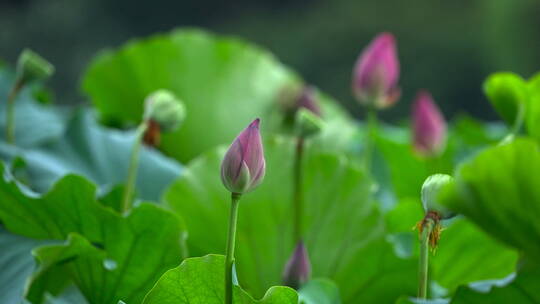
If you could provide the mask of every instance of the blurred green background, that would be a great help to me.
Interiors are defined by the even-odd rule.
[[[463,112],[485,119],[495,119],[496,116],[482,94],[481,85],[486,76],[494,71],[509,70],[528,77],[540,69],[540,0],[450,0],[446,1],[426,0],[411,1],[395,0],[334,0],[330,1],[284,0],[263,1],[243,0],[229,1],[201,0],[168,1],[162,0],[142,1],[120,0],[0,0],[0,58],[13,63],[23,47],[30,47],[42,54],[56,65],[57,73],[51,81],[58,103],[81,103],[86,101],[79,91],[79,80],[85,67],[97,52],[106,47],[117,47],[132,38],[170,30],[178,26],[190,26],[203,27],[222,34],[237,36],[254,42],[272,51],[281,61],[295,69],[307,80],[341,101],[355,116],[362,117],[361,109],[355,106],[350,90],[350,77],[353,64],[358,54],[377,32],[391,30],[397,37],[402,70],[401,84],[403,95],[398,105],[382,114],[384,118],[396,120],[408,116],[411,102],[417,90],[423,88],[430,90],[448,117]]]

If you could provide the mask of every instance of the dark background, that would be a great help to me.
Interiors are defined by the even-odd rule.
[[[486,119],[497,118],[482,95],[481,84],[489,73],[503,70],[514,71],[527,78],[540,69],[540,0],[315,0],[284,0],[262,1],[247,0],[221,1],[216,0],[152,1],[117,0],[0,0],[0,57],[13,64],[22,47],[31,47],[56,65],[57,72],[51,82],[56,91],[58,103],[76,103],[85,101],[79,90],[79,80],[90,59],[102,48],[119,46],[130,38],[166,31],[178,26],[194,26],[206,28],[219,33],[238,36],[254,42],[272,51],[286,64],[293,67],[307,80],[338,99],[357,116],[361,115],[360,108],[356,106],[350,93],[350,77],[353,63],[361,49],[380,31],[392,31],[397,37],[402,70],[401,84],[403,95],[398,106],[383,113],[387,120],[407,116],[412,99],[419,88],[429,89],[448,116],[464,112]]]

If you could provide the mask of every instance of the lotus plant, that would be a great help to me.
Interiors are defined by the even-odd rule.
[[[295,103],[295,115],[294,117],[296,133],[296,144],[294,153],[293,174],[293,212],[294,242],[301,242],[302,237],[301,233],[302,221],[303,200],[302,193],[302,165],[305,143],[308,138],[320,132],[323,127],[323,123],[321,117],[321,110],[313,87],[306,86],[298,97]]]
[[[421,198],[422,204],[425,214],[424,218],[417,224],[420,236],[420,244],[419,275],[418,298],[427,299],[427,288],[429,263],[428,259],[430,247],[434,251],[439,241],[441,229],[441,220],[450,218],[454,216],[452,212],[439,203],[439,196],[442,189],[453,182],[453,178],[445,174],[436,174],[427,178],[424,183],[421,190]]]
[[[352,81],[352,91],[358,103],[359,103],[367,108],[367,136],[365,152],[365,165],[368,170],[370,169],[371,155],[373,148],[374,135],[377,123],[376,111],[382,109],[387,108],[394,104],[400,96],[400,90],[398,84],[400,69],[395,38],[391,33],[384,32],[376,36],[374,40],[363,50],[357,60],[353,70]]]
[[[259,127],[260,119],[255,119],[251,124],[238,135],[229,148],[225,155],[221,165],[221,180],[226,189],[231,192],[231,203],[227,244],[226,251],[225,276],[225,304],[231,304],[233,300],[232,281],[234,258],[235,240],[239,201],[242,195],[251,191],[257,187],[262,181],[265,175],[265,167],[266,167],[262,142]]]
[[[18,59],[16,71],[16,79],[8,95],[6,116],[6,138],[9,143],[14,144],[15,142],[15,119],[14,106],[16,97],[22,88],[27,84],[33,81],[45,80],[51,76],[54,72],[54,66],[38,54],[26,48],[21,54]]]
[[[414,103],[412,116],[413,122],[413,145],[415,152],[420,155],[430,157],[439,155],[444,149],[446,142],[446,135],[447,129],[445,120],[441,112],[435,103],[430,93],[423,90],[418,93]]]
[[[150,94],[145,100],[145,108],[142,121],[136,131],[134,145],[132,149],[128,171],[126,185],[123,196],[122,205],[122,211],[127,212],[130,208],[132,203],[137,171],[140,147],[143,140],[146,144],[154,146],[158,144],[161,132],[171,132],[179,128],[185,118],[186,112],[185,107],[181,100],[177,99],[173,93],[162,89]]]

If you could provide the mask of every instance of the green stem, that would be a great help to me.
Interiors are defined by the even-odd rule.
[[[132,202],[132,198],[135,186],[138,166],[139,156],[140,149],[142,144],[142,139],[148,127],[148,123],[144,120],[139,126],[136,131],[135,141],[132,149],[130,159],[127,178],[126,185],[124,191],[122,203],[122,212],[127,212],[131,207]]]
[[[511,131],[510,129],[510,134],[515,135],[517,135],[519,132],[523,124],[525,113],[525,107],[523,103],[520,103],[516,117],[516,118],[513,125]]]
[[[432,231],[434,224],[433,220],[430,218],[426,218],[423,224],[421,236],[420,256],[419,265],[419,279],[418,294],[418,298],[423,299],[427,298],[428,277],[429,259],[429,237]]]
[[[23,86],[23,81],[17,80],[14,84],[9,93],[7,103],[6,116],[7,114],[6,121],[6,136],[7,142],[11,144],[15,144],[15,113],[14,106],[16,97]]]
[[[302,185],[302,164],[304,143],[304,139],[301,135],[297,139],[294,161],[293,174],[294,174],[293,179],[293,197],[294,231],[294,235],[295,245],[302,237],[302,212],[303,208]]]
[[[228,235],[226,251],[225,276],[225,304],[232,304],[233,298],[232,280],[233,272],[234,259],[235,239],[237,222],[238,214],[238,205],[241,194],[237,193],[231,193],[231,204]]]
[[[376,111],[373,107],[369,107],[367,113],[367,127],[365,147],[364,158],[365,169],[369,172],[371,171],[372,154],[373,154],[375,147],[375,134],[377,127],[377,115]]]

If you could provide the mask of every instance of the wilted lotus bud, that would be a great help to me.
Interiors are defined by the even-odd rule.
[[[160,131],[165,132],[171,132],[178,128],[185,118],[186,114],[185,107],[181,100],[177,99],[174,94],[167,90],[163,89],[156,91],[148,96],[145,101],[145,106],[144,119],[150,122],[158,123]]]
[[[422,187],[421,193],[421,197],[423,208],[426,214],[430,212],[434,212],[442,219],[452,218],[455,214],[439,203],[438,197],[442,189],[453,182],[453,178],[451,176],[444,174],[435,174],[428,177],[425,181]]]
[[[296,121],[296,129],[299,136],[305,138],[309,137],[318,133],[322,130],[324,123],[321,118],[311,111],[305,108],[301,108],[296,114],[295,123]]]
[[[358,102],[369,107],[380,109],[390,106],[396,102],[400,95],[400,90],[397,86],[399,77],[399,62],[397,56],[396,45],[395,40],[393,35],[389,33],[380,33],[364,50],[358,58],[354,68],[352,86],[353,92]]]
[[[283,284],[292,288],[297,289],[302,285],[308,281],[311,275],[311,265],[307,251],[302,241],[299,241],[292,255],[289,259],[284,269],[283,276]]]
[[[443,116],[433,100],[431,95],[426,91],[420,91],[417,96],[413,106],[413,145],[416,152],[422,155],[427,156],[437,155],[444,149],[446,142],[446,123]]]
[[[265,164],[264,153],[259,128],[260,119],[256,119],[245,129],[239,134],[227,151],[221,165],[221,178],[223,183],[228,190],[233,193],[237,193],[241,194],[249,192],[259,185],[263,179],[265,174]]]
[[[36,53],[26,48],[21,54],[18,59],[16,71],[18,81],[25,83],[36,80],[42,80],[47,78],[51,76],[54,72],[54,66],[45,59]]]

